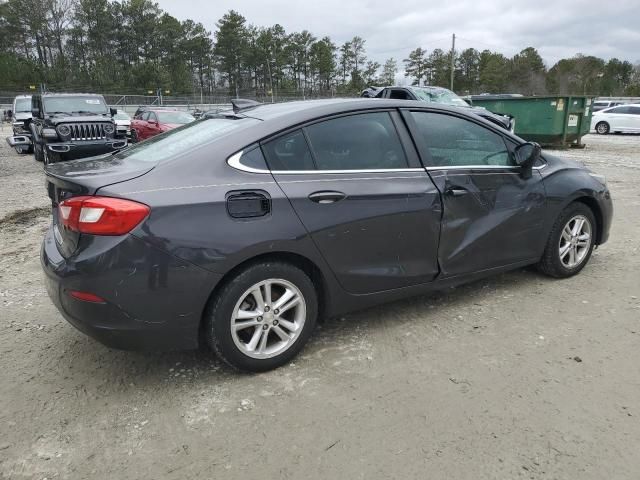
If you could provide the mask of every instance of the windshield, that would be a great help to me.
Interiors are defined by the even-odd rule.
[[[130,120],[130,118],[128,114],[124,112],[120,111],[116,112],[118,113],[112,117],[117,120]]]
[[[248,118],[220,117],[202,119],[153,137],[121,151],[114,156],[118,158],[125,158],[133,160],[159,162],[189,152],[198,147],[212,143],[234,130],[247,127],[256,124],[259,120]]]
[[[17,98],[15,101],[15,113],[24,112],[31,112],[31,98]]]
[[[43,98],[44,109],[47,114],[63,113],[72,114],[107,114],[108,110],[106,105],[101,97],[91,97],[80,96],[76,97],[55,97]]]
[[[192,122],[196,118],[189,114],[184,112],[175,111],[157,111],[156,113],[158,117],[159,123],[174,124],[186,124]]]
[[[454,106],[469,107],[468,103],[451,91],[443,88],[413,88],[413,91],[419,100],[441,104]]]

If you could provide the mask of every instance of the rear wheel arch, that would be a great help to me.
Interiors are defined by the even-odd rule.
[[[329,301],[328,294],[328,288],[325,276],[322,271],[313,261],[302,255],[290,252],[269,252],[249,258],[238,264],[228,271],[216,285],[211,292],[201,314],[200,329],[200,339],[204,338],[202,334],[205,326],[205,318],[208,306],[216,297],[221,290],[241,272],[253,265],[269,261],[287,263],[299,268],[308,275],[317,291],[318,303],[318,318],[320,321],[328,310]]]

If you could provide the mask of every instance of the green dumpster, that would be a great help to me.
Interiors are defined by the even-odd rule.
[[[580,96],[543,96],[521,97],[508,97],[497,95],[471,96],[472,105],[483,107],[492,112],[512,115],[515,119],[515,133],[525,140],[538,142],[543,146],[565,147],[569,146],[584,147],[580,140],[582,136],[589,133],[592,112],[591,107],[594,97]]]

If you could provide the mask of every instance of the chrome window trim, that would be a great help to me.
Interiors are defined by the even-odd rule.
[[[334,170],[275,170],[271,172],[275,175],[318,174],[350,174],[369,173],[373,174],[378,173],[413,172],[424,172],[425,168],[406,168],[402,169],[356,169]]]
[[[233,168],[242,171],[250,173],[267,174],[272,173],[267,169],[260,169],[251,167],[244,165],[240,162],[242,155],[244,151],[242,150],[227,158],[227,164]]]
[[[521,168],[518,166],[468,165],[454,166],[432,166],[424,168],[381,169],[360,169],[338,170],[278,170],[272,171],[268,169],[260,169],[246,166],[241,163],[241,158],[244,150],[242,150],[230,156],[227,160],[227,164],[233,168],[242,171],[250,173],[282,175],[323,174],[352,174],[369,173],[373,174],[378,173],[413,172],[429,171],[452,170],[468,170],[472,169],[489,170],[506,170],[513,171]],[[542,165],[532,167],[533,169],[540,170],[546,167],[546,162]]]

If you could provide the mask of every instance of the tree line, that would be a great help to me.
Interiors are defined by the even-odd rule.
[[[52,90],[93,90],[105,93],[145,94],[160,89],[176,94],[208,94],[226,89],[231,94],[252,92],[258,96],[278,98],[289,95],[308,96],[354,94],[371,85],[392,85],[401,71],[413,85],[449,85],[452,52],[436,48],[430,52],[419,46],[401,61],[390,57],[381,64],[367,57],[366,40],[357,36],[339,45],[327,36],[318,37],[308,31],[288,32],[279,24],[267,27],[252,26],[239,12],[231,10],[218,21],[213,36],[201,23],[190,20],[179,21],[150,0],[0,0],[0,90],[21,91],[35,84],[45,84]],[[454,90],[459,93],[585,94],[596,95],[640,95],[640,66],[616,59],[605,60],[579,54],[547,68],[535,48],[529,47],[509,59],[501,53],[470,48],[454,53]]]

